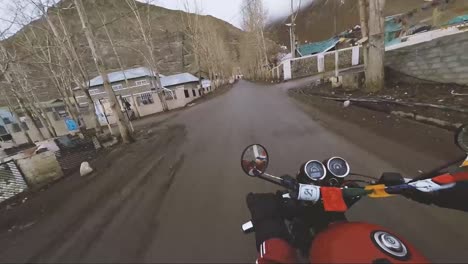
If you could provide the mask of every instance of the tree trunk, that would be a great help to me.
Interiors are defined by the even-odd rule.
[[[361,25],[362,38],[368,38],[368,0],[359,0],[360,23]],[[368,62],[368,41],[367,41],[362,44],[362,48],[364,60],[364,65],[366,69]]]
[[[34,100],[38,105],[38,107],[40,111],[39,116],[45,121],[47,129],[51,137],[57,137],[57,134],[56,130],[47,114],[47,113],[39,100],[33,91],[31,91],[32,96]],[[42,123],[42,120],[41,121]]]
[[[369,47],[368,62],[366,76],[366,89],[370,92],[377,92],[384,88],[384,58],[385,54],[384,31],[384,17],[383,12],[385,4],[385,0],[371,0],[369,3]]]
[[[116,57],[119,66],[122,72],[125,82],[127,88],[131,86],[127,78],[123,64],[115,46],[108,29],[106,25],[106,22],[98,6],[96,6],[97,13],[103,26],[105,32],[110,44],[114,54]],[[134,101],[133,94],[132,96],[132,101],[134,105],[136,117],[140,119],[140,114]],[[127,121],[131,122],[130,120]]]
[[[15,97],[20,107],[23,111],[27,118],[28,118],[33,122],[31,122],[33,126],[37,131],[38,136],[40,141],[42,141],[45,139],[43,134],[41,130],[38,128],[36,123],[35,123],[31,113],[29,109],[25,106],[23,97],[16,92],[13,87],[14,83],[12,78],[9,73],[5,73],[4,76],[6,80],[11,87],[11,89],[10,89],[12,93]],[[18,119],[19,125],[21,125],[21,121],[19,120]]]
[[[133,139],[129,130],[125,123],[123,114],[119,106],[118,101],[110,84],[106,69],[102,60],[100,52],[96,49],[95,44],[95,39],[93,34],[91,30],[88,25],[88,20],[81,0],[74,0],[82,25],[86,37],[97,69],[100,75],[103,80],[103,84],[104,88],[108,95],[111,106],[111,108],[116,116],[116,119],[122,139],[124,143],[129,143],[133,141]]]
[[[143,25],[139,11],[137,6],[135,0],[126,0],[128,5],[131,9],[134,14],[137,21],[139,30],[143,39],[143,41],[148,51],[148,55],[150,56],[151,66],[150,64],[152,79],[151,77],[151,82],[152,88],[156,88],[158,95],[162,105],[164,111],[169,110],[163,91],[158,69],[157,68],[157,64],[156,59],[154,55],[154,49],[152,43],[147,34]]]
[[[12,105],[8,95],[4,94],[5,97],[9,108],[14,118],[18,123],[19,128],[22,133],[23,133],[29,144],[34,144],[34,143],[29,134],[21,125],[21,123],[19,119],[19,116],[16,110]]]
[[[18,103],[19,103],[20,107],[26,116],[27,118],[31,120],[32,125],[37,132],[39,140],[40,141],[46,140],[42,132],[38,127],[36,123],[37,122],[34,122],[33,116],[30,110],[25,106],[23,98],[16,93],[14,93]],[[21,122],[20,120],[20,124],[21,126]]]
[[[85,94],[89,102],[90,106],[93,105],[93,109],[92,110],[94,114],[95,128],[98,133],[103,133],[103,131],[96,113],[92,97],[86,91],[86,87],[83,83],[87,81],[85,75],[84,70],[80,63],[78,56],[73,48],[68,49],[63,42],[57,29],[51,20],[46,10],[42,10],[42,14],[43,14],[49,26],[52,31],[57,43],[63,54],[66,58],[70,67],[72,75],[74,81],[80,88]],[[58,14],[59,19],[62,24],[63,29],[66,40],[70,47],[71,43],[68,33],[67,29],[65,28],[62,20],[60,14]],[[77,78],[76,74],[77,70],[74,61],[78,64],[79,72],[82,75],[83,81]],[[85,128],[80,126],[80,130],[81,129]]]

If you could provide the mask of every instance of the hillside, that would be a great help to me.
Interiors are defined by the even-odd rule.
[[[316,0],[300,12],[296,20],[298,40],[302,43],[306,41],[312,42],[319,41],[332,37],[335,33],[335,16],[337,17],[336,22],[336,32],[339,33],[356,25],[359,25],[359,11],[358,0],[346,0],[340,5],[338,0]],[[423,0],[386,0],[385,15],[388,16],[405,12],[421,7],[426,2]],[[276,21],[269,26],[269,36],[283,45],[289,46],[289,33],[288,28],[284,24],[291,18],[287,18],[280,21]],[[464,0],[452,0],[442,19],[448,20],[453,15],[468,13],[468,1]],[[431,16],[431,9],[417,14],[414,19],[423,20]]]
[[[144,49],[135,25],[133,15],[124,0],[83,0],[91,25],[98,39],[98,47],[103,52],[105,63],[109,69],[119,70],[118,64],[97,12],[99,9],[105,18],[110,35],[118,47],[117,50],[125,67],[143,66],[147,65],[144,57],[140,51]],[[193,57],[190,52],[190,46],[184,35],[183,17],[187,13],[167,9],[160,7],[138,3],[143,16],[146,20],[145,11],[149,10],[151,26],[151,30],[155,44],[155,52],[161,73],[167,75],[183,72],[195,73],[198,69],[195,67]],[[32,77],[30,82],[43,87],[52,87],[43,68],[36,63],[29,52],[22,48],[20,44],[24,39],[25,34],[30,34],[33,27],[39,36],[41,44],[46,43],[45,32],[40,30],[46,27],[46,21],[42,18],[33,22],[8,39],[6,45],[11,48],[14,44],[19,58],[26,58],[26,62],[31,62],[28,70]],[[61,10],[66,26],[71,33],[73,41],[78,50],[89,76],[93,77],[98,74],[89,50],[86,39],[81,29],[81,25],[76,9]],[[228,45],[230,54],[233,62],[238,62],[239,50],[238,44],[243,33],[242,31],[228,23],[211,16],[202,16],[222,37]],[[55,88],[38,89],[40,98],[44,100],[58,97]],[[71,7],[72,0],[64,0],[57,5],[61,7]],[[55,14],[55,8],[50,8],[48,12],[55,22],[60,24]]]

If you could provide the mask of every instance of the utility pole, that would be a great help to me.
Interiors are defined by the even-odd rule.
[[[286,25],[290,27],[290,42],[292,58],[295,58],[296,45],[295,28],[295,24],[296,16],[294,13],[294,0],[291,0],[291,23]]]

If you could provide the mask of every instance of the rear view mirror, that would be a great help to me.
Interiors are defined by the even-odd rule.
[[[466,124],[459,128],[457,131],[455,138],[456,143],[460,148],[461,149],[467,153],[468,153],[468,124]]]
[[[241,159],[241,166],[244,172],[249,176],[254,177],[258,177],[265,173],[268,166],[269,160],[268,154],[266,150],[263,146],[258,144],[253,145],[249,146],[243,151]]]

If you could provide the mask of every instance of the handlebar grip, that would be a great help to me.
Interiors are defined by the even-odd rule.
[[[243,230],[244,234],[248,234],[254,232],[254,226],[252,222],[253,221],[248,221],[242,225],[242,232]],[[291,199],[291,197],[289,193],[286,193],[282,195],[282,198],[287,199]]]

